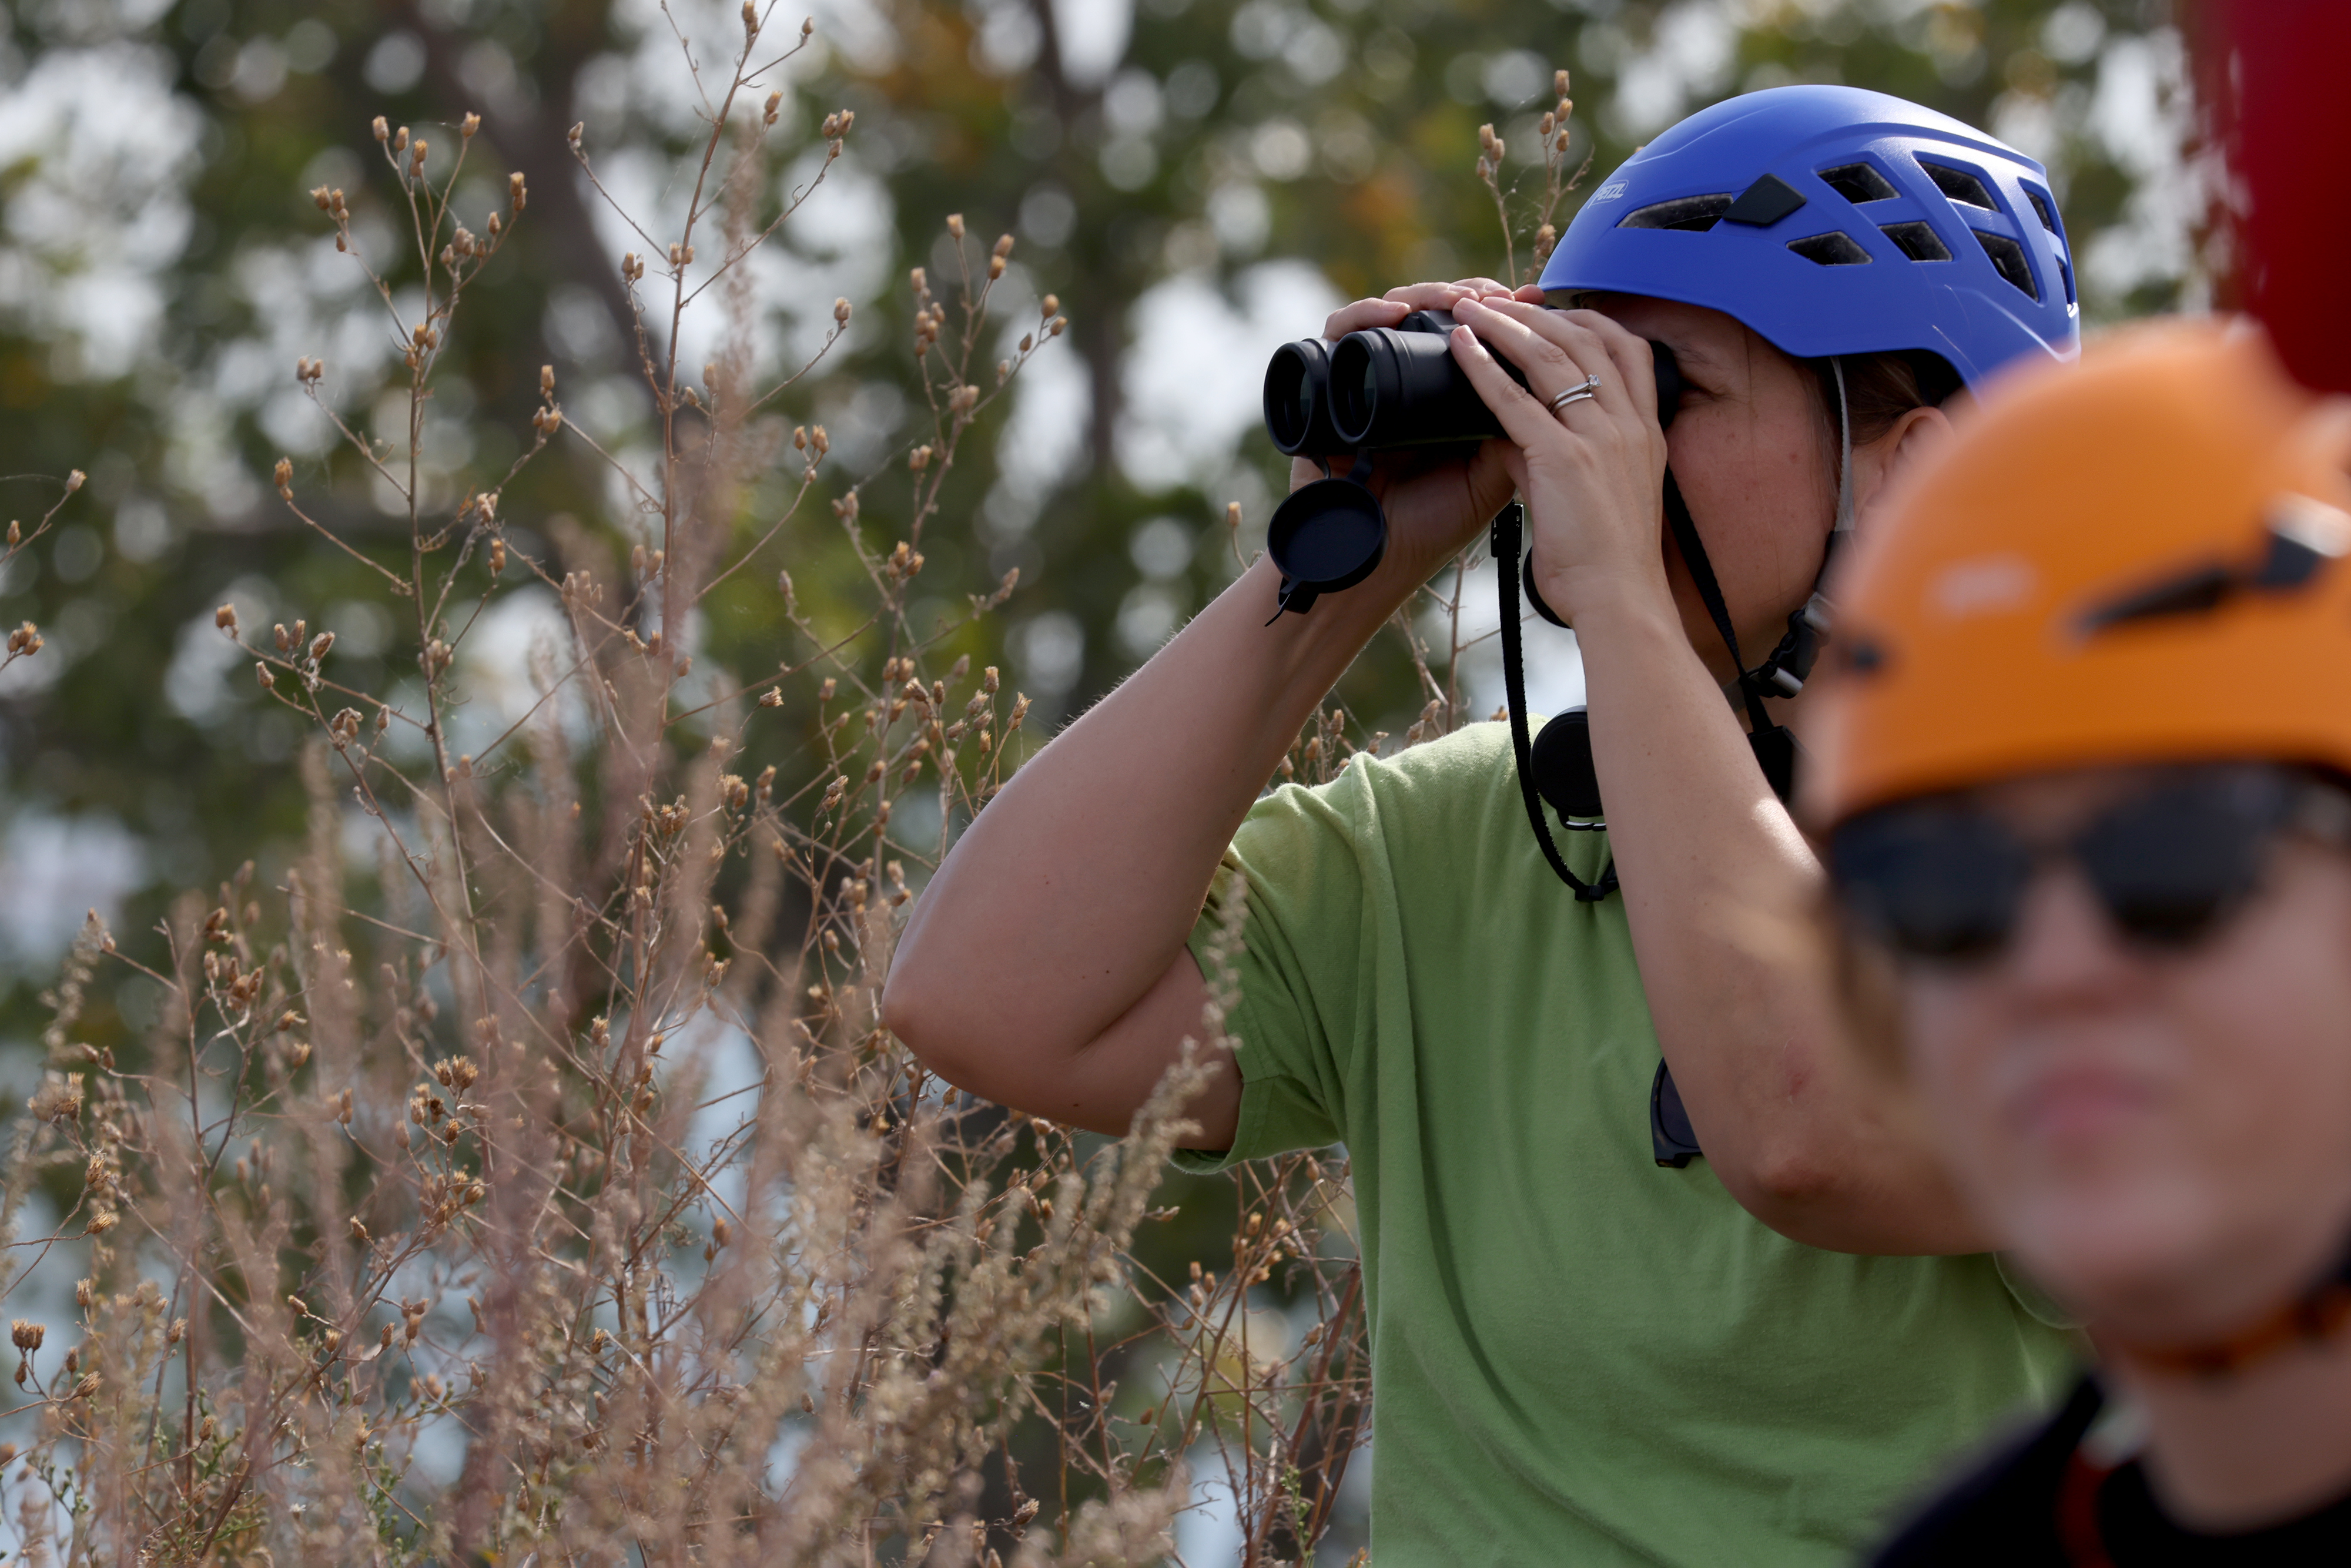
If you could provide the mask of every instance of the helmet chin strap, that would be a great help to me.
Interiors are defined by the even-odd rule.
[[[1852,529],[1854,511],[1850,408],[1841,356],[1829,360],[1836,385],[1840,440],[1835,520],[1806,602],[1788,617],[1788,630],[1761,664],[1747,667],[1728,609],[1703,543],[1670,469],[1666,476],[1666,516],[1687,567],[1739,674],[1735,683],[1749,716],[1750,746],[1770,784],[1783,801],[1792,796],[1796,744],[1792,735],[1771,718],[1762,703],[1765,696],[1792,697],[1801,691],[1829,633],[1829,605],[1820,590],[1836,549]]]
[[[2147,1345],[2093,1332],[2102,1350],[2115,1351],[2154,1372],[2215,1377],[2236,1374],[2288,1350],[2333,1339],[2351,1327],[2351,1250],[2333,1272],[2291,1301],[2282,1305],[2244,1329],[2215,1341],[2190,1344]]]
[[[1761,664],[1746,674],[1770,695],[1792,696],[1802,690],[1829,634],[1830,605],[1821,591],[1831,559],[1853,531],[1855,508],[1850,407],[1841,355],[1829,358],[1837,391],[1840,450],[1835,520],[1807,601],[1789,619],[1787,632]]]

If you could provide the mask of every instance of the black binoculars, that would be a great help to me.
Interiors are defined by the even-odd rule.
[[[1357,330],[1333,345],[1322,339],[1301,340],[1276,350],[1267,371],[1263,398],[1267,427],[1276,446],[1286,455],[1316,457],[1360,450],[1473,441],[1499,436],[1502,427],[1454,361],[1447,340],[1456,324],[1449,311],[1422,310],[1408,315],[1397,327]],[[1527,384],[1522,371],[1498,356],[1496,361],[1521,388]]]
[[[1412,312],[1398,326],[1355,331],[1335,343],[1310,338],[1283,345],[1273,353],[1264,381],[1263,409],[1267,430],[1279,451],[1322,461],[1326,476],[1291,493],[1269,524],[1268,551],[1283,574],[1278,609],[1305,612],[1320,595],[1354,586],[1375,570],[1385,551],[1386,524],[1378,502],[1366,486],[1372,452],[1395,448],[1474,443],[1503,434],[1501,425],[1452,356],[1447,338],[1456,324],[1448,311]],[[1660,426],[1670,424],[1680,397],[1681,381],[1670,350],[1653,340]],[[1523,389],[1525,373],[1499,354],[1495,361]],[[1354,462],[1343,475],[1336,465],[1349,457]],[[1556,621],[1537,598],[1538,612]]]

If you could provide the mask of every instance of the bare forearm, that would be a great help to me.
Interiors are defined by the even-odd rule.
[[[993,1081],[966,1085],[996,1093],[1067,1061],[1131,1012],[1180,953],[1218,858],[1308,716],[1410,584],[1374,580],[1268,626],[1278,575],[1260,560],[1132,677],[1027,762],[964,833],[917,903],[894,960],[886,1009],[916,1051]]]
[[[1851,1251],[1963,1252],[1981,1246],[1896,1092],[1871,1075],[1845,1045],[1827,957],[1806,936],[1820,892],[1821,869],[1754,763],[1740,723],[1688,643],[1668,603],[1625,602],[1586,612],[1580,620],[1596,763],[1635,945],[1661,1044],[1716,1174],[1756,1216],[1799,1240]]]

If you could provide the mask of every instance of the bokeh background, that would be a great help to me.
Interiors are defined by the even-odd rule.
[[[1052,292],[1072,328],[1023,371],[987,451],[956,471],[923,580],[947,607],[1019,568],[1020,588],[973,651],[1035,699],[1046,730],[1145,659],[1254,549],[1284,475],[1257,424],[1266,353],[1353,295],[1502,266],[1492,199],[1472,172],[1484,121],[1510,144],[1503,179],[1541,183],[1535,126],[1558,67],[1573,72],[1574,158],[1593,160],[1583,187],[1682,113],[1731,93],[1792,81],[1843,81],[1904,94],[1988,128],[2048,163],[2074,238],[2086,322],[2203,304],[2206,196],[2178,26],[2158,0],[819,0],[812,45],[787,66],[782,113],[810,148],[825,113],[855,110],[846,152],[758,270],[760,355],[772,370],[808,357],[848,298],[852,329],[786,409],[830,430],[835,485],[879,468],[914,431],[909,267],[953,280],[944,215],[1019,242],[998,299],[1008,344]],[[722,51],[740,29],[732,4],[643,0],[7,0],[0,42],[0,516],[38,517],[76,466],[89,482],[0,582],[0,622],[37,622],[47,644],[0,681],[0,1040],[36,1034],[38,992],[89,906],[125,932],[152,925],[172,889],[211,883],[300,831],[295,729],[212,628],[214,606],[234,601],[248,627],[301,615],[336,630],[351,685],[392,688],[413,662],[356,565],[286,515],[267,477],[283,454],[322,517],[356,538],[406,526],[295,384],[298,355],[327,361],[326,401],[355,420],[402,424],[399,353],[308,191],[345,187],[371,261],[396,262],[370,120],[379,112],[447,146],[464,111],[484,116],[461,216],[498,206],[508,168],[528,174],[532,204],[516,241],[481,284],[423,444],[434,494],[452,503],[474,476],[501,473],[526,440],[541,363],[555,365],[569,417],[617,452],[649,452],[652,435],[618,262],[639,241],[585,187],[566,142],[577,123],[613,193],[639,212],[674,212],[697,108],[674,62],[678,34]],[[582,449],[560,446],[506,493],[508,533],[534,552],[583,530],[629,540],[627,504]],[[460,723],[493,734],[528,698],[523,653],[554,607],[528,589],[503,596],[468,648],[476,703]],[[689,629],[691,645],[728,669],[759,671],[780,656],[775,596],[745,585]],[[1375,644],[1343,688],[1364,727],[1403,732],[1420,706],[1402,643]],[[792,524],[793,574],[812,608],[853,570],[823,507]],[[1571,700],[1580,685],[1569,643],[1539,644],[1535,706]],[[0,1089],[21,1097],[39,1059],[0,1043]],[[1463,672],[1480,709],[1499,699],[1493,671]],[[99,999],[135,1030],[143,991]],[[821,161],[814,150],[775,177],[804,184]]]

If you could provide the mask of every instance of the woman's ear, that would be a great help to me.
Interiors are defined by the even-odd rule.
[[[1883,435],[1854,452],[1854,509],[1857,526],[1891,480],[1938,448],[1950,434],[1951,417],[1943,407],[1921,404],[1904,413]]]

